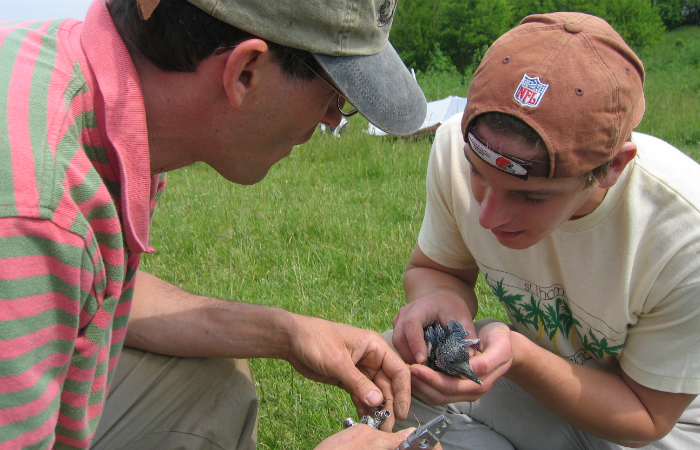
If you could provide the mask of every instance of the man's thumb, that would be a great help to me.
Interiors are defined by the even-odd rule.
[[[377,386],[353,366],[353,367],[348,370],[340,380],[350,394],[356,397],[366,405],[370,407],[378,407],[384,399],[384,396]]]
[[[408,438],[408,436],[417,428],[406,428],[408,429],[401,430],[395,433],[397,436],[401,436],[402,438],[400,442],[399,443]]]

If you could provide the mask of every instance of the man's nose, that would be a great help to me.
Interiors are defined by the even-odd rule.
[[[343,106],[344,99],[343,99],[338,96],[333,98],[330,102],[325,114],[322,118],[320,122],[332,128],[339,126],[341,121],[343,117],[340,111],[339,107]]]

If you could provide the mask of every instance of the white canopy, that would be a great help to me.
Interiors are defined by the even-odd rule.
[[[436,129],[445,121],[457,113],[463,112],[467,104],[467,98],[455,96],[449,96],[449,97],[436,101],[428,103],[426,118],[420,128],[415,132],[405,137],[415,137],[435,133]],[[382,136],[387,134],[370,123],[366,132],[373,135]]]

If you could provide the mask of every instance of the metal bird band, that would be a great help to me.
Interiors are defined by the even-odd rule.
[[[382,422],[387,418],[391,416],[391,412],[389,410],[385,410],[385,401],[379,406],[372,409],[372,415],[366,415],[361,418],[359,422],[355,422],[350,418],[346,418],[343,422],[345,429],[355,425],[360,424],[366,424],[376,429],[378,429]]]

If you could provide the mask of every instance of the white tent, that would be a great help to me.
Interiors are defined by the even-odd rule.
[[[338,126],[334,128],[327,126],[324,124],[319,124],[320,130],[324,133],[330,131],[332,135],[336,137],[340,137],[341,133],[345,132],[347,129],[348,121],[344,116]]]
[[[449,97],[436,101],[428,103],[426,118],[420,128],[415,132],[405,137],[415,137],[430,134],[434,134],[439,125],[454,115],[464,111],[467,103],[467,98],[454,96]],[[373,135],[382,136],[387,134],[370,123],[366,132]]]

